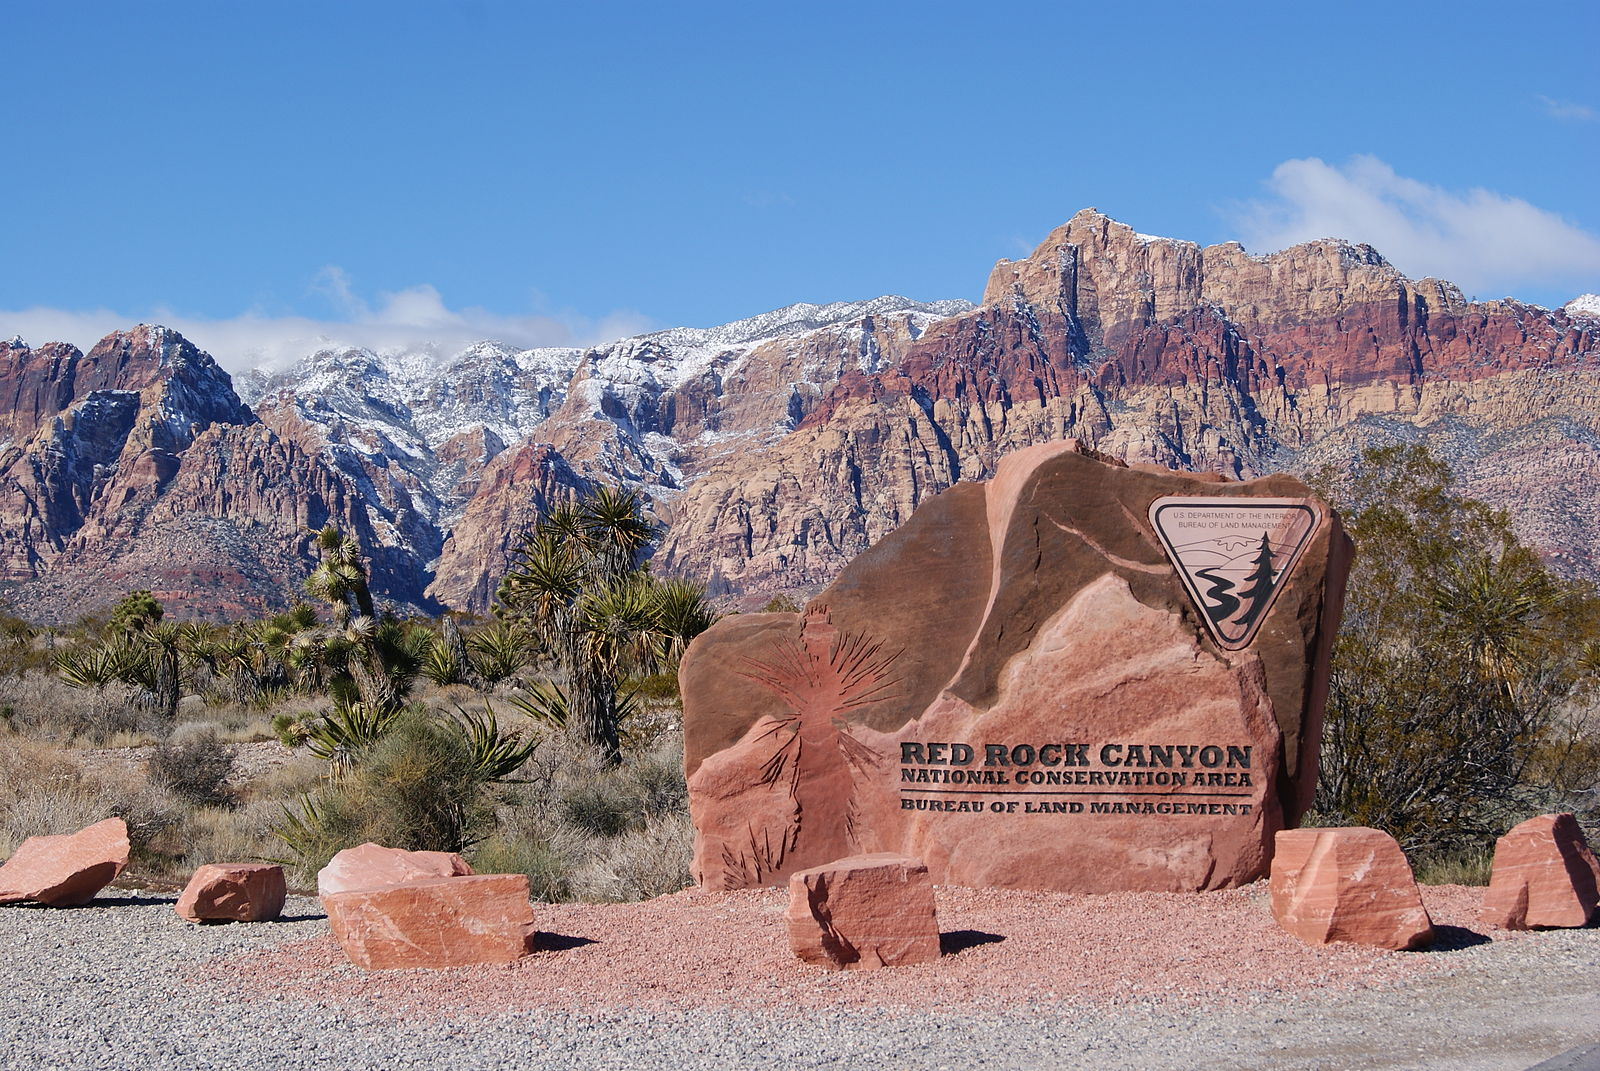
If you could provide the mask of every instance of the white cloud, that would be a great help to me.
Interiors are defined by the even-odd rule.
[[[1315,158],[1289,160],[1277,166],[1267,184],[1272,197],[1240,206],[1233,219],[1248,247],[1264,252],[1319,238],[1338,238],[1370,244],[1411,277],[1431,276],[1455,281],[1467,292],[1489,297],[1540,287],[1571,293],[1600,289],[1600,238],[1555,214],[1522,200],[1481,188],[1453,191],[1399,175],[1384,161],[1362,154],[1340,168]]]
[[[434,350],[445,355],[487,338],[521,347],[590,345],[644,332],[658,326],[636,313],[620,311],[598,319],[569,315],[504,315],[473,307],[451,309],[434,286],[423,284],[381,295],[371,303],[355,292],[346,273],[334,266],[320,272],[316,286],[343,315],[340,319],[263,315],[252,311],[226,319],[199,319],[159,308],[140,312],[43,308],[0,310],[0,340],[19,335],[32,346],[52,341],[67,341],[86,351],[107,334],[142,322],[159,323],[178,331],[233,372],[253,367],[278,368],[327,346],[361,346],[376,350]]]
[[[1553,118],[1570,121],[1591,122],[1600,120],[1600,113],[1593,108],[1580,103],[1555,99],[1540,94],[1538,98],[1547,114]]]

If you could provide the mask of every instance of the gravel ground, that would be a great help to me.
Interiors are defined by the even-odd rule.
[[[235,787],[243,786],[304,754],[293,750],[274,740],[227,744],[226,748],[234,759],[234,769],[227,782]],[[64,752],[85,772],[91,774],[123,774],[144,770],[155,745],[146,744],[120,748],[83,748]]]
[[[515,966],[441,971],[364,972],[342,961],[315,900],[293,898],[279,924],[193,926],[175,916],[172,895],[113,889],[81,910],[0,907],[0,1066],[7,1068],[553,1068],[824,1068],[869,1061],[897,1069],[1178,1068],[1379,1068],[1524,1069],[1569,1050],[1600,1043],[1600,929],[1488,935],[1474,930],[1478,890],[1447,887],[1424,890],[1444,938],[1437,952],[1393,954],[1338,946],[1313,950],[1275,930],[1258,887],[1193,897],[1148,894],[1093,897],[939,889],[939,908],[951,949],[939,964],[874,972],[829,972],[796,963],[783,947],[781,893],[680,894],[639,905],[536,905],[545,949]]]

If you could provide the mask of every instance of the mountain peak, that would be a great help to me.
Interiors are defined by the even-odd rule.
[[[1586,293],[1575,298],[1565,304],[1562,309],[1570,317],[1581,317],[1600,319],[1600,294]]]

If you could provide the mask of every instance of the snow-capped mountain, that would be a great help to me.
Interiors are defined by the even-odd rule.
[[[320,431],[335,457],[343,446],[361,456],[359,464],[394,469],[430,523],[450,525],[464,505],[461,468],[439,460],[441,448],[453,457],[464,437],[486,437],[487,461],[505,447],[532,438],[546,441],[558,432],[544,427],[560,412],[568,419],[608,425],[589,469],[590,475],[646,483],[657,495],[677,489],[683,477],[673,460],[683,446],[662,421],[662,400],[686,389],[720,395],[723,382],[737,381],[753,353],[764,344],[820,334],[813,359],[795,368],[794,390],[815,392],[837,378],[836,364],[819,355],[844,349],[849,366],[868,374],[879,371],[884,359],[877,326],[891,316],[912,340],[936,320],[972,309],[968,301],[917,302],[894,295],[862,302],[794,305],[712,328],[674,328],[627,338],[597,347],[517,349],[486,340],[442,359],[428,351],[376,352],[358,347],[321,350],[278,373],[248,372],[237,381],[241,398],[275,425],[289,416]],[[793,420],[787,408],[781,419],[745,432],[783,431]]]
[[[108,336],[87,355],[66,344],[0,343],[0,571],[15,609],[40,620],[69,620],[134,588],[152,588],[175,615],[236,616],[286,604],[311,566],[311,532],[333,522],[360,541],[378,591],[407,607],[485,610],[523,533],[555,502],[604,480],[640,490],[665,532],[652,567],[708,580],[719,594],[814,591],[931,496],[959,481],[987,478],[1007,451],[1072,436],[1113,458],[1242,476],[1344,463],[1365,444],[1421,440],[1454,465],[1466,492],[1511,509],[1519,534],[1565,572],[1600,577],[1600,322],[1592,295],[1553,311],[1510,300],[1474,304],[1444,280],[1409,280],[1371,248],[1321,240],[1260,257],[1231,242],[1209,247],[1144,234],[1088,209],[1051,234],[1029,258],[995,266],[979,306],[888,297],[857,303],[792,306],[715,328],[662,330],[594,347],[521,350],[486,340],[454,354],[325,349],[282,371],[228,376],[170,331],[142,327]]]
[[[1600,294],[1586,293],[1575,298],[1564,305],[1563,310],[1568,316],[1575,317],[1581,316],[1589,318],[1600,319]]]

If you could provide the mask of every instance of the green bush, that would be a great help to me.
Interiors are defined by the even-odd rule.
[[[1514,535],[1507,514],[1452,492],[1450,470],[1423,448],[1389,447],[1366,451],[1352,478],[1326,481],[1358,548],[1332,665],[1316,808],[1342,823],[1383,828],[1426,864],[1483,852],[1514,822],[1545,810],[1594,808],[1600,781],[1592,722],[1600,665],[1600,604],[1589,587],[1553,575]]]
[[[289,810],[277,831],[304,876],[319,870],[337,851],[368,841],[408,850],[464,851],[494,830],[494,814],[486,783],[471,747],[455,724],[411,710],[346,773],[319,792],[304,798],[298,808]]]
[[[639,801],[631,786],[620,778],[598,777],[583,779],[566,785],[559,798],[559,811],[565,821],[582,832],[597,837],[613,837],[627,829],[639,812]]]
[[[571,859],[558,848],[541,840],[518,837],[507,830],[494,835],[477,848],[470,860],[477,873],[523,874],[528,877],[532,899],[545,902],[561,902],[573,898]]]

